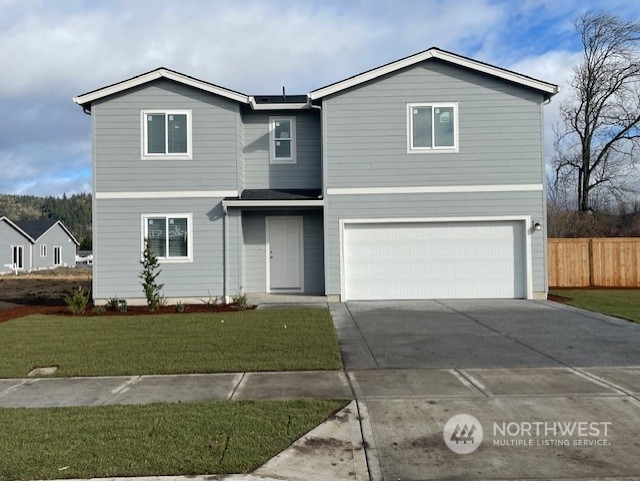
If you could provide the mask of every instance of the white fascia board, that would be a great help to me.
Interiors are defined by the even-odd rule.
[[[324,201],[320,199],[316,200],[257,200],[253,201],[245,200],[223,200],[223,205],[227,207],[319,207],[324,205]]]
[[[8,218],[6,216],[2,216],[1,218],[0,216],[0,221],[4,221],[8,224],[19,233],[32,243],[36,243],[36,240],[34,239],[22,229]]]
[[[238,190],[223,190],[219,191],[154,191],[132,192],[99,192],[95,193],[95,199],[154,199],[197,198],[221,198],[238,196]]]
[[[93,101],[152,81],[161,78],[166,78],[205,91],[245,104],[249,103],[248,96],[240,93],[229,90],[165,69],[161,68],[122,82],[73,98],[74,102],[80,105],[84,105]]]
[[[395,194],[447,193],[464,193],[487,192],[505,192],[528,191],[543,191],[543,184],[498,184],[496,185],[481,185],[425,186],[393,187],[385,187],[327,188],[327,195],[372,195]]]
[[[374,69],[309,93],[309,99],[315,100],[374,79],[379,77],[413,65],[431,58],[437,58],[458,65],[494,76],[547,93],[549,97],[559,92],[558,86],[499,68],[450,53],[436,49],[430,49],[425,51]]]
[[[255,97],[251,96],[249,98],[249,103],[252,109],[257,111],[268,110],[302,110],[310,108],[308,103],[281,103],[259,104],[255,102]]]
[[[59,225],[63,230],[72,240],[75,244],[79,246],[80,244],[77,240],[73,235],[66,227],[62,222],[58,220],[44,232],[36,239],[38,241],[43,237],[56,226]]]

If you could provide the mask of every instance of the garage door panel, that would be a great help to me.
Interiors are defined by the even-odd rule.
[[[343,237],[346,299],[474,298],[509,298],[525,296],[524,268],[524,222],[510,221],[506,222],[480,222],[345,224]]]

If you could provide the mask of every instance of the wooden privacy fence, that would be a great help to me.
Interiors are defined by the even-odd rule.
[[[549,276],[549,287],[626,287],[633,288],[640,287],[639,261],[640,257],[640,238],[549,238],[548,242]]]

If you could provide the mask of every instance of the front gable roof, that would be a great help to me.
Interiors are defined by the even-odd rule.
[[[164,78],[227,98],[243,104],[249,104],[249,97],[245,94],[222,87],[163,67],[156,69],[117,83],[92,91],[82,94],[77,97],[73,98],[74,102],[82,106],[89,104],[94,101],[161,78]]]
[[[542,92],[546,100],[560,91],[557,85],[546,82],[508,70],[433,47],[432,48],[361,73],[309,92],[309,99],[316,100],[331,95],[382,76],[433,58],[496,77]]]
[[[5,216],[0,216],[0,222],[2,221],[6,223],[6,224],[17,232],[24,237],[31,243],[35,243],[35,239],[26,232],[15,223]]]
[[[0,221],[4,221],[11,227],[32,243],[34,243],[45,234],[57,225],[65,232],[76,245],[80,244],[73,235],[64,225],[61,221],[48,219],[32,220],[26,220],[12,221],[5,216],[0,217]]]

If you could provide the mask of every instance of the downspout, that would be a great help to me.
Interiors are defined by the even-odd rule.
[[[227,207],[222,201],[223,213],[223,272],[224,270],[223,279],[223,295],[225,304],[229,304],[230,301],[228,293],[228,273],[229,269],[228,260],[228,231],[229,227],[228,222],[228,212]]]

